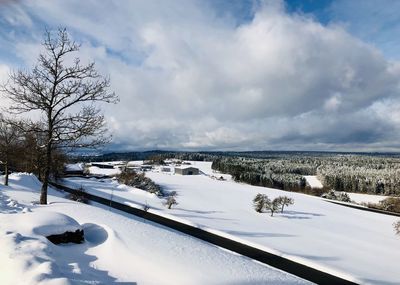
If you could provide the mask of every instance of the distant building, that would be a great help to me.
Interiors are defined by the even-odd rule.
[[[171,172],[171,168],[169,167],[161,167],[161,171],[164,172]]]
[[[151,165],[144,165],[144,164],[140,166],[141,171],[148,171],[153,169],[153,166]]]
[[[175,174],[186,175],[198,175],[199,173],[199,169],[194,167],[192,167],[188,166],[190,167],[175,167]]]

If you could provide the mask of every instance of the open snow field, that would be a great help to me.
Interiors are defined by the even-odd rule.
[[[90,206],[68,200],[61,197],[62,193],[50,189],[49,205],[38,205],[31,202],[38,201],[40,184],[33,175],[23,174],[13,174],[10,178],[10,187],[0,186],[0,284],[120,284],[178,284],[310,284],[298,278],[247,258],[224,250],[183,234],[141,219],[100,205]],[[79,244],[53,245],[42,234],[60,233],[64,230],[72,230],[82,227],[85,232],[85,243]]]
[[[323,188],[323,186],[321,182],[320,182],[316,176],[312,175],[307,175],[303,177],[305,178],[308,185],[313,188]]]
[[[379,195],[367,194],[358,193],[344,192],[347,193],[352,201],[358,204],[365,203],[378,203],[388,197],[388,196]],[[311,175],[307,176],[304,176],[309,186],[313,188],[323,188],[322,184],[317,177],[318,176]]]
[[[400,284],[400,275],[397,264],[400,259],[400,237],[395,235],[392,224],[399,219],[391,216],[357,210],[329,203],[317,197],[237,183],[231,180],[223,181],[211,179],[208,175],[221,176],[213,173],[209,162],[197,162],[192,166],[199,167],[205,175],[183,176],[159,172],[146,172],[146,175],[169,191],[177,191],[179,205],[169,211],[162,205],[163,200],[141,190],[118,184],[115,180],[109,179],[102,180],[78,178],[67,178],[66,184],[72,186],[82,186],[91,193],[108,198],[113,195],[114,199],[138,208],[148,203],[152,212],[204,228],[208,230],[280,255],[349,280],[365,284]],[[278,213],[273,218],[267,213],[259,214],[252,209],[252,200],[257,193],[263,193],[272,198],[283,194],[294,198],[295,204],[286,209],[283,214]]]

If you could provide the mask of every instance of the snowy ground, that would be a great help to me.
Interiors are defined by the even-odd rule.
[[[308,185],[312,188],[323,188],[323,186],[321,182],[319,181],[317,177],[312,175],[307,175],[309,176],[304,176],[304,178],[305,178]]]
[[[115,168],[110,169],[104,168],[100,168],[96,166],[90,166],[88,169],[91,174],[96,175],[106,175],[111,176],[116,175],[120,173],[120,170]]]
[[[349,196],[351,200],[358,204],[367,203],[378,203],[382,200],[389,197],[389,196],[378,195],[366,194],[354,193],[346,192]]]
[[[360,204],[365,203],[378,203],[382,200],[388,197],[389,196],[378,195],[355,193],[346,192],[354,203]],[[313,188],[321,188],[323,187],[322,183],[318,180],[317,176],[304,176],[308,184]]]
[[[0,284],[117,284],[121,282],[125,284],[307,284],[309,283],[288,274],[219,248],[169,229],[120,212],[97,204],[90,206],[60,198],[61,193],[50,189],[49,205],[42,206],[32,202],[38,200],[40,185],[35,176],[24,174],[13,174],[10,178],[10,187],[0,186]],[[53,245],[42,234],[57,233],[63,230],[73,230],[80,227],[84,228],[86,241],[82,244]]]
[[[72,186],[83,186],[88,192],[108,198],[113,195],[114,199],[133,206],[140,207],[144,204],[149,204],[153,212],[204,228],[208,230],[280,255],[325,271],[338,276],[364,284],[398,284],[400,279],[398,271],[398,260],[400,260],[400,237],[395,236],[392,225],[398,218],[391,216],[357,210],[329,203],[317,197],[237,183],[231,180],[223,181],[212,179],[211,174],[219,178],[220,174],[212,172],[210,162],[198,162],[194,165],[207,175],[183,176],[159,172],[147,172],[146,175],[169,191],[177,191],[179,204],[173,210],[167,210],[160,199],[144,191],[118,184],[115,180],[107,179],[103,180],[76,178],[69,178],[66,183]],[[286,195],[295,199],[295,205],[271,218],[268,213],[260,214],[253,211],[251,201],[257,193],[264,193],[273,198],[280,195]]]

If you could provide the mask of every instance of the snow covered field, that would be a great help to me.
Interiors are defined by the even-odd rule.
[[[368,194],[352,193],[346,192],[349,196],[351,200],[358,204],[365,203],[378,203],[382,200],[389,197],[389,196],[376,195]]]
[[[365,203],[378,203],[388,197],[389,196],[378,195],[355,193],[346,192],[349,196],[352,201],[358,204]],[[308,184],[309,185],[313,188],[323,188],[323,187],[322,183],[318,180],[317,176],[313,176],[309,175],[311,176],[304,176]]]
[[[305,281],[247,258],[227,251],[169,229],[120,212],[100,205],[90,206],[64,199],[59,195],[65,195],[50,188],[49,205],[42,206],[31,202],[38,200],[40,184],[34,176],[26,174],[13,174],[10,178],[10,187],[0,186],[0,284],[117,284],[122,281],[126,284],[310,284]],[[85,230],[85,243],[79,244],[53,245],[42,234],[59,233],[65,230],[73,230],[81,227]]]
[[[400,238],[394,234],[392,223],[399,218],[334,205],[316,197],[238,183],[229,180],[223,181],[212,179],[207,175],[187,176],[176,175],[154,171],[145,174],[168,191],[177,191],[179,204],[171,210],[166,209],[162,200],[149,193],[123,185],[119,185],[116,181],[109,179],[102,180],[77,178],[68,178],[66,183],[71,186],[82,186],[91,193],[108,198],[113,194],[114,199],[133,206],[140,207],[147,203],[153,212],[173,218],[266,250],[344,278],[365,284],[399,284],[398,261],[400,257]],[[257,193],[263,193],[272,198],[283,194],[294,198],[295,204],[286,209],[283,214],[278,213],[272,218],[268,213],[258,214],[253,210],[251,201]],[[197,162],[192,166],[199,167],[204,174],[221,176],[213,173],[209,162]]]
[[[316,176],[312,175],[308,175],[303,177],[305,178],[308,185],[313,188],[323,188],[323,186],[321,182],[320,182]]]

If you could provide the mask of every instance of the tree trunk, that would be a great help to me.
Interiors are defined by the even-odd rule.
[[[47,193],[49,180],[50,174],[51,154],[51,150],[52,146],[51,143],[48,143],[46,151],[46,161],[44,173],[43,182],[41,190],[40,199],[40,204],[47,204]]]
[[[9,176],[8,164],[8,160],[7,159],[4,165],[5,176],[4,185],[7,186],[8,186]]]

